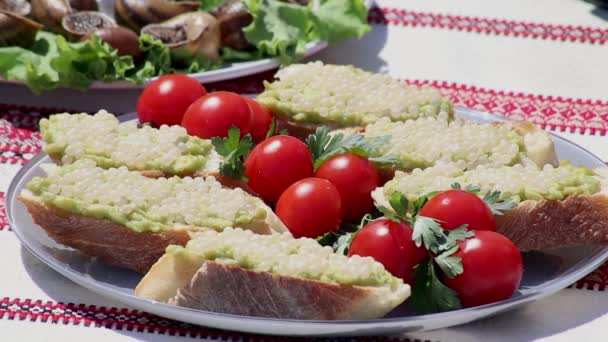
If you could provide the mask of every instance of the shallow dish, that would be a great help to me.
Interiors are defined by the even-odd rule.
[[[141,278],[140,274],[111,267],[86,257],[71,249],[58,245],[33,223],[25,208],[16,198],[30,178],[44,174],[38,165],[51,161],[46,154],[41,153],[20,170],[11,184],[7,194],[7,213],[10,224],[24,246],[32,253],[58,272],[77,283],[99,294],[122,302],[135,308],[165,317],[215,328],[262,334],[310,336],[347,335],[371,335],[436,329],[466,323],[503,312],[550,295],[572,284],[592,271],[608,259],[608,247],[579,247],[524,254],[524,274],[520,288],[512,298],[504,301],[477,307],[430,315],[416,315],[404,304],[382,319],[359,321],[314,321],[271,319],[221,314],[173,306],[137,298],[133,294],[133,290]],[[584,149],[560,137],[552,135],[559,158],[571,160],[573,164],[595,168],[605,166],[600,159]],[[460,117],[481,122],[501,121],[505,118],[464,108],[455,108]],[[126,121],[134,116],[125,116]]]

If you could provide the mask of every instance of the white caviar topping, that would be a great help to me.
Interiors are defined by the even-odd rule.
[[[438,117],[447,118],[451,116],[452,108],[450,101],[441,95],[438,90],[429,86],[418,87],[393,79],[388,75],[371,73],[350,66],[332,65],[325,65],[320,61],[306,64],[295,64],[279,70],[276,75],[277,80],[266,84],[266,90],[258,97],[259,101],[296,121],[332,123],[342,126],[358,126],[372,123],[383,117],[388,117],[394,121],[399,121],[422,117]]]
[[[218,229],[237,224],[263,222],[266,216],[266,207],[261,200],[248,194],[241,189],[226,189],[213,177],[157,178],[147,178],[136,172],[129,171],[126,167],[106,169],[97,167],[94,161],[85,159],[67,166],[45,166],[48,177],[35,180],[43,184],[41,192],[36,194],[45,199],[51,201],[61,198],[77,201],[80,210],[91,211],[97,209],[109,212],[128,221],[126,225],[138,229],[137,224],[143,216],[147,220],[159,224],[144,229],[153,229],[188,227],[208,227]]]
[[[163,125],[158,129],[148,126],[138,127],[135,121],[120,123],[116,117],[104,110],[100,110],[96,115],[80,114],[56,114],[47,119],[41,120],[41,129],[46,143],[45,150],[51,154],[61,149],[61,163],[68,164],[83,158],[103,158],[108,160],[111,167],[125,166],[132,170],[157,170],[162,171],[173,170],[177,164],[186,156],[201,159],[204,166],[205,158],[212,150],[210,141],[189,136],[184,128],[178,125],[172,126]],[[193,143],[203,147],[197,150],[192,149]]]
[[[520,153],[520,146],[523,146],[524,139],[515,132],[512,125],[508,124],[499,125],[491,124],[480,124],[468,121],[451,121],[434,118],[423,118],[402,122],[392,122],[386,118],[366,127],[364,135],[369,137],[390,136],[390,142],[385,144],[379,152],[382,155],[394,155],[399,157],[401,169],[409,169],[431,166],[438,162],[445,162],[462,161],[467,168],[472,168],[484,164],[495,166],[509,165],[518,161]]]
[[[281,275],[345,284],[380,286],[400,280],[391,276],[380,263],[369,257],[354,256],[350,257],[333,253],[332,247],[319,245],[314,239],[306,238],[293,239],[288,233],[269,235],[257,235],[249,231],[238,228],[226,228],[222,232],[210,231],[197,232],[193,234],[185,249],[208,260],[213,260],[217,262],[236,265],[257,271],[263,271]]]

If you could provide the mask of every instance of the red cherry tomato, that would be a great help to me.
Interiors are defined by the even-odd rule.
[[[258,143],[264,140],[268,133],[271,124],[272,118],[271,112],[265,107],[254,100],[246,97],[244,97],[250,108],[252,114],[250,128],[250,132],[254,141]]]
[[[441,226],[447,230],[452,230],[464,224],[468,224],[467,230],[485,230],[496,231],[496,223],[493,215],[489,207],[484,201],[474,194],[463,190],[448,190],[437,195],[428,201],[419,213],[420,215],[436,219],[441,221]]]
[[[463,273],[452,279],[444,276],[444,284],[457,292],[463,305],[469,307],[491,303],[509,298],[519,286],[523,272],[523,264],[521,255],[518,249],[509,239],[498,233],[490,231],[476,231],[475,236],[459,243],[460,249],[453,256],[462,258]]]
[[[148,84],[138,99],[137,108],[138,118],[141,123],[150,123],[156,126],[164,125],[180,125],[185,112],[192,103],[206,94],[205,88],[196,80],[184,75],[178,74],[167,75],[162,76]]]
[[[398,223],[385,218],[382,218],[369,223],[356,233],[349,248],[348,255],[370,256],[382,264],[393,275],[402,279],[408,283],[412,283],[412,275],[414,271],[414,267],[428,258],[427,253],[423,246],[417,247],[412,239],[412,228],[404,223]]]
[[[335,156],[324,162],[318,169],[315,174],[316,177],[327,179],[335,185],[341,195],[344,220],[350,222],[355,222],[361,219],[367,213],[371,212],[374,208],[374,204],[371,194],[373,190],[381,185],[381,179],[375,166],[367,159],[351,153],[347,153]]]
[[[197,136],[201,138],[208,139],[214,137],[227,137],[229,129],[234,126],[239,128],[242,137],[248,133],[251,119],[251,111],[246,101],[239,94],[223,91],[210,93],[194,102],[186,111],[181,124],[186,128],[188,134]]]
[[[341,209],[340,194],[333,184],[326,180],[318,178],[305,178],[293,184],[286,189],[280,197],[277,203],[276,210],[276,214],[296,238],[303,237],[307,237],[314,238],[322,235],[330,231],[337,231],[340,225],[342,214]]]
[[[290,136],[275,136],[265,140],[253,148],[245,163],[245,174],[249,179],[248,184],[252,189],[264,199],[271,202],[275,202],[287,187],[299,180],[308,177],[312,177],[314,173],[313,168],[313,160],[309,149],[302,141]]]

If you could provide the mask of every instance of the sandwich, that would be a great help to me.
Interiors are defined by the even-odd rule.
[[[408,85],[387,75],[367,72],[352,66],[326,65],[320,62],[304,64],[296,64],[285,67],[277,72],[275,82],[264,82],[265,90],[255,99],[271,110],[278,120],[278,127],[287,129],[291,135],[301,138],[305,138],[320,126],[326,126],[332,130],[347,127],[363,127],[384,118],[394,121],[403,121],[425,117],[435,117],[449,119],[453,117],[453,109],[450,100],[440,94],[438,90],[429,86],[418,87],[414,85]]]
[[[388,199],[395,192],[399,192],[412,200],[435,191],[447,190],[455,183],[479,186],[481,191],[477,194],[481,197],[490,192],[499,191],[501,200],[510,199],[518,205],[499,216],[495,216],[498,232],[511,239],[521,251],[540,250],[553,248],[586,245],[608,245],[608,168],[591,169],[563,162],[558,166],[546,165],[541,168],[535,165],[517,165],[496,167],[480,166],[474,169],[467,170],[454,164],[440,164],[424,169],[416,169],[409,173],[398,171],[393,179],[374,191],[372,195],[377,204],[387,206]]]
[[[122,123],[113,115],[103,110],[93,115],[83,114],[56,114],[40,121],[40,132],[45,143],[44,150],[54,162],[61,164],[69,164],[82,159],[90,159],[95,161],[99,167],[108,168],[125,167],[132,171],[139,171],[150,177],[191,176],[199,176],[216,175],[221,161],[221,156],[214,150],[211,141],[188,135],[183,127],[162,125],[159,129],[145,125],[139,127],[136,121]]]
[[[166,252],[144,277],[135,289],[135,294],[142,298],[185,307],[228,314],[287,319],[322,320],[369,319],[382,317],[410,296],[410,286],[386,271],[382,265],[371,258],[357,256],[349,257],[333,253],[332,247],[323,247],[314,240],[307,238],[294,239],[286,234],[260,235],[238,228],[226,228],[221,232],[211,231],[195,232],[186,246],[169,246]]]
[[[541,167],[547,164],[557,165],[557,159],[553,143],[549,135],[530,122],[506,123],[477,123],[461,120],[449,122],[445,120],[434,118],[422,118],[403,122],[394,122],[384,119],[366,126],[362,134],[366,137],[389,137],[388,141],[371,152],[371,157],[380,157],[393,156],[397,157],[396,169],[403,171],[408,171],[418,168],[426,168],[442,162],[456,162],[469,170],[480,165],[497,166],[531,163]]]
[[[47,173],[46,177],[35,177],[28,184],[19,197],[37,224],[53,239],[60,244],[76,249],[86,255],[97,258],[106,263],[144,273],[162,256],[167,245],[183,245],[190,239],[189,232],[205,229],[221,230],[226,227],[237,225],[259,234],[271,234],[277,232],[286,232],[286,228],[269,208],[259,199],[239,189],[226,189],[212,177],[192,177],[149,178],[138,172],[129,171],[126,167],[105,169],[97,166],[95,160],[83,159],[67,165],[46,164],[43,168]]]

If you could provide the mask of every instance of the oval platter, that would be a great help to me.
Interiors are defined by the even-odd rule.
[[[375,335],[436,329],[462,324],[504,312],[550,295],[576,282],[602,264],[608,257],[608,247],[577,247],[538,252],[524,253],[524,275],[520,287],[514,296],[507,300],[482,306],[429,315],[415,315],[407,306],[407,302],[381,319],[358,321],[312,321],[275,319],[221,314],[173,306],[134,297],[133,291],[142,276],[138,274],[108,266],[86,257],[71,249],[58,245],[33,223],[25,208],[16,198],[27,182],[35,176],[44,175],[39,164],[51,162],[46,154],[41,153],[20,170],[11,184],[7,194],[7,213],[10,224],[25,248],[56,271],[75,282],[101,295],[121,302],[131,307],[173,319],[214,328],[261,334],[304,336],[334,336]],[[591,167],[605,167],[604,163],[590,152],[560,137],[552,135],[559,159],[569,159],[573,164]],[[480,122],[504,121],[501,117],[464,108],[455,108],[460,117]],[[126,120],[133,119],[134,115],[122,117]]]

